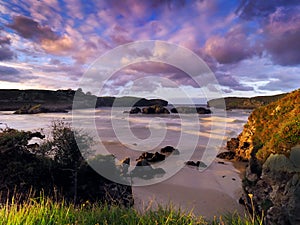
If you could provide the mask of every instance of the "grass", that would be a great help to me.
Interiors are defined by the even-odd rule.
[[[56,224],[65,225],[69,224],[80,225],[82,224],[87,225],[110,225],[114,224],[119,225],[138,225],[163,224],[167,225],[176,224],[193,224],[206,225],[210,224],[215,225],[257,225],[262,224],[260,220],[251,216],[250,214],[243,217],[239,216],[237,213],[227,214],[222,216],[216,217],[211,221],[206,220],[202,217],[195,217],[192,212],[186,213],[175,209],[171,206],[167,207],[159,207],[155,210],[146,210],[145,212],[141,213],[132,208],[126,208],[118,206],[114,206],[95,204],[91,204],[87,202],[78,206],[72,204],[68,204],[64,201],[58,202],[52,201],[50,198],[42,197],[38,198],[30,198],[21,204],[16,204],[14,199],[6,202],[6,204],[0,204],[0,225],[29,225],[33,224],[40,225],[52,225]]]

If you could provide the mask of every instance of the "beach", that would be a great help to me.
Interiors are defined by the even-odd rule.
[[[136,209],[141,211],[153,209],[159,205],[167,206],[171,204],[175,207],[187,212],[191,211],[196,215],[201,215],[207,218],[211,218],[222,213],[236,211],[243,214],[244,210],[238,202],[242,189],[241,184],[240,171],[231,163],[215,158],[216,153],[223,150],[227,139],[237,135],[242,129],[243,125],[249,114],[247,111],[236,111],[228,112],[226,117],[222,118],[215,115],[199,115],[198,119],[200,126],[199,131],[192,122],[184,122],[176,115],[150,116],[137,115],[129,116],[123,113],[123,109],[118,110],[119,114],[111,115],[110,109],[97,109],[95,116],[95,125],[103,147],[106,153],[115,155],[118,162],[127,157],[131,157],[131,167],[134,168],[136,162],[135,161],[141,153],[152,148],[152,152],[158,151],[163,147],[169,145],[176,147],[180,153],[179,158],[167,157],[164,163],[153,165],[154,169],[162,167],[166,170],[166,175],[156,179],[133,185],[133,192]],[[49,133],[50,125],[52,120],[62,119],[68,122],[72,122],[72,114],[55,113],[32,115],[13,115],[6,112],[0,112],[0,121],[13,128],[28,130],[38,130],[44,127],[44,132]],[[118,130],[112,126],[112,117],[118,122],[123,121],[130,123],[130,130],[136,139],[120,140],[118,133],[124,134],[125,127],[119,126]],[[199,171],[196,167],[178,165],[178,161],[182,162],[187,160],[202,161],[208,165],[203,171]],[[192,148],[195,143],[187,141],[180,142],[180,137],[187,135],[189,141],[197,136],[195,148]],[[84,109],[80,115],[83,120],[88,117],[88,111]],[[163,138],[159,139],[159,135],[163,128],[166,133]],[[219,145],[213,146],[216,140]],[[212,147],[208,149],[209,141]],[[181,127],[185,126],[183,133]],[[216,122],[212,127],[212,121]],[[227,126],[223,126],[225,120]],[[150,140],[151,135],[154,137]]]

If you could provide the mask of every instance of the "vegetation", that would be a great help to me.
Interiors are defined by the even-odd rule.
[[[253,124],[255,131],[253,135],[254,145],[255,152],[258,159],[265,161],[271,153],[276,154],[284,154],[287,156],[289,156],[291,148],[296,145],[300,143],[300,89],[287,95],[283,98],[266,106],[257,109],[253,111],[249,118],[248,127],[249,123]]]
[[[52,125],[52,134],[50,140],[45,140],[41,146],[37,144],[28,144],[32,137],[45,138],[40,132],[28,132],[7,128],[0,133],[0,194],[0,203],[4,203],[7,199],[12,199],[11,192],[21,193],[18,199],[21,203],[26,197],[30,193],[36,197],[34,193],[39,193],[42,191],[47,196],[57,196],[58,200],[63,199],[68,202],[72,202],[78,204],[85,201],[96,202],[100,201],[110,203],[117,203],[129,206],[133,204],[132,194],[130,186],[120,185],[106,179],[92,169],[82,156],[82,154],[91,154],[90,147],[93,140],[86,134],[71,129],[70,125],[61,121],[55,121]],[[104,165],[117,173],[121,173],[111,156],[98,156],[91,159],[91,163]],[[81,147],[80,151],[77,144]]]
[[[218,217],[210,221],[206,220],[202,217],[195,217],[192,212],[186,213],[175,209],[171,206],[165,208],[160,207],[156,210],[146,210],[143,212],[139,212],[135,209],[122,207],[113,205],[101,204],[85,202],[80,205],[69,204],[64,201],[56,202],[42,195],[38,198],[28,198],[28,200],[22,204],[18,204],[14,203],[14,199],[6,204],[0,205],[0,224],[3,225],[36,224],[43,225],[62,224],[60,225],[69,224],[79,225],[112,224],[129,224],[136,225],[165,224],[167,225],[172,224],[176,225],[185,224],[191,224],[206,225],[210,224],[215,225],[219,224],[222,225],[257,225],[262,223],[258,218],[251,218],[251,216],[240,217],[238,214],[234,213]]]
[[[259,96],[250,98],[242,97],[228,97],[219,99],[215,99],[208,101],[208,106],[210,107],[223,108],[226,106],[227,111],[228,110],[235,109],[253,109],[266,105],[270,103],[278,100],[284,97],[287,94],[279,94],[281,95],[267,96]],[[224,104],[225,101],[225,106]]]
[[[91,92],[84,93],[82,89],[78,87],[77,91],[69,89],[67,90],[59,90],[55,91],[49,90],[24,90],[10,89],[0,90],[0,110],[3,111],[7,110],[12,111],[18,110],[17,114],[18,113],[33,113],[52,112],[56,112],[68,110],[72,108],[75,94],[76,94],[76,107],[82,108],[91,107],[101,107],[124,106],[130,107],[135,106],[149,106],[158,104],[164,106],[165,106],[169,103],[167,101],[159,99],[149,99],[134,97],[98,97],[89,93]]]

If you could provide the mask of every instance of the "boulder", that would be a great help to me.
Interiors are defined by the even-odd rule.
[[[221,159],[232,160],[235,158],[235,152],[230,152],[232,151],[228,152],[222,152],[217,155],[217,157]]]
[[[129,114],[137,114],[142,112],[140,108],[136,107],[132,108],[129,112]]]
[[[209,109],[208,109],[201,107],[197,107],[196,109],[198,114],[210,114],[213,112]]]
[[[175,154],[179,153],[179,151],[173,147],[171,146],[164,146],[166,147],[161,148],[160,152],[163,154],[164,154],[177,153]]]
[[[143,152],[141,156],[139,156],[139,157],[136,161],[144,160],[144,159],[148,161],[154,156],[154,153],[147,152]]]
[[[195,161],[197,162],[192,161],[188,161],[187,160],[186,165],[196,167],[203,167],[203,168],[207,167],[207,165],[201,161]]]
[[[165,160],[166,156],[158,152],[155,152],[152,158],[147,161],[154,163],[156,162],[160,162],[164,160]]]

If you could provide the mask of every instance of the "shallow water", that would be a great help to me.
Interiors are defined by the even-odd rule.
[[[119,161],[127,157],[131,157],[130,171],[135,167],[135,159],[145,151],[158,151],[163,147],[169,145],[173,146],[179,150],[180,156],[168,157],[164,162],[152,166],[162,168],[167,172],[162,176],[147,181],[136,179],[130,181],[137,187],[133,188],[137,208],[142,210],[143,206],[154,200],[161,204],[166,204],[170,201],[187,209],[193,209],[202,215],[211,216],[227,209],[228,204],[235,208],[239,209],[237,202],[237,194],[241,189],[239,173],[229,162],[225,165],[218,164],[215,155],[224,148],[226,140],[239,134],[242,130],[250,111],[236,110],[225,112],[216,111],[210,115],[180,115],[176,114],[160,115],[149,115],[137,114],[131,115],[122,112],[129,109],[121,108],[101,108],[94,110],[79,110],[75,112],[63,113],[53,113],[30,115],[14,115],[10,112],[0,112],[0,128],[8,127],[25,130],[38,130],[42,128],[44,133],[49,134],[51,122],[60,119],[69,122],[73,122],[73,127],[82,129],[95,137],[97,141],[94,147],[99,154],[114,154]],[[202,172],[190,167],[184,166],[184,162],[190,160],[203,161],[208,167]],[[216,202],[216,196],[221,200]]]

